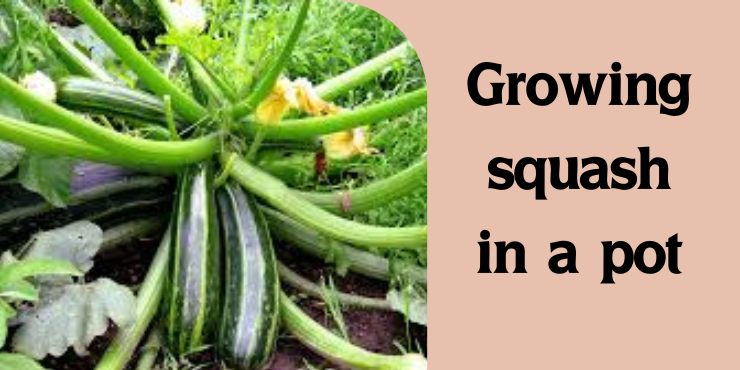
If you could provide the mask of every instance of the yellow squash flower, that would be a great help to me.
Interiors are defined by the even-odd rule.
[[[354,129],[336,133],[325,135],[321,137],[325,153],[328,158],[344,160],[359,155],[369,155],[377,153],[377,149],[370,147],[367,140],[367,130],[363,127],[359,127]],[[298,79],[292,83],[292,93],[289,93],[292,107],[302,111],[307,114],[315,116],[324,116],[338,113],[341,109],[333,103],[327,102],[320,98],[309,81],[305,79]]]
[[[255,111],[255,117],[260,124],[275,125],[281,121],[282,117],[290,108],[291,104],[289,99],[289,95],[292,90],[291,84],[289,80],[282,77],[274,86],[269,94],[258,106]]]
[[[358,155],[369,155],[377,153],[377,149],[370,147],[367,141],[367,135],[365,127],[358,127],[351,130],[325,135],[321,138],[326,156],[331,159],[345,160]]]

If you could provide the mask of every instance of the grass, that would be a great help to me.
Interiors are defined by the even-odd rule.
[[[318,0],[314,5],[304,36],[299,43],[287,69],[287,73],[291,78],[304,77],[316,84],[345,71],[397,45],[406,39],[402,32],[382,15],[359,5],[333,0]],[[371,127],[371,141],[373,146],[381,150],[381,154],[337,164],[347,176],[340,176],[339,184],[326,181],[302,183],[301,188],[322,191],[361,186],[373,180],[387,177],[402,170],[418,159],[427,149],[426,107],[412,113]],[[355,107],[370,104],[411,91],[425,84],[425,77],[418,58],[414,58],[410,62],[394,65],[373,83],[364,86],[339,99],[336,103],[346,107]],[[412,196],[393,202],[386,207],[356,216],[357,220],[384,226],[402,226],[426,224],[426,186],[420,186],[420,190]],[[352,171],[357,166],[369,171]]]

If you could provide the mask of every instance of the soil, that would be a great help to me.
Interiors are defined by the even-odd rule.
[[[374,352],[392,354],[399,353],[396,343],[406,348],[420,348],[426,353],[427,332],[426,327],[410,324],[409,335],[413,343],[409,344],[406,330],[407,326],[401,315],[389,312],[365,310],[347,310],[343,313],[351,341],[357,345]],[[103,275],[123,284],[136,286],[142,282],[158,244],[157,240],[142,240],[141,242],[109,252],[97,260],[95,266],[89,275],[92,280]],[[314,281],[318,281],[322,275],[327,276],[331,273],[337,288],[341,291],[372,297],[383,297],[387,291],[387,283],[378,281],[350,273],[343,277],[333,274],[333,269],[320,260],[289,248],[280,247],[278,251],[279,258],[297,272]],[[304,369],[307,363],[319,368],[345,369],[329,362],[312,352],[287,333],[282,332],[277,345],[277,352],[267,370],[293,370]],[[81,357],[76,355],[71,351],[59,358],[45,360],[43,365],[52,370],[66,370],[93,369],[115,333],[113,326],[106,335],[94,341],[88,356]],[[328,327],[333,327],[333,322],[325,314],[323,303],[314,299],[300,298],[299,305],[315,319]],[[206,352],[188,359],[189,362],[197,364],[210,364],[202,370],[215,370],[220,369],[212,354]],[[296,297],[301,297],[300,293],[286,288],[288,293]]]

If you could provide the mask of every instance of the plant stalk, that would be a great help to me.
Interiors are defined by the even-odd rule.
[[[295,219],[299,222],[316,230],[329,237],[363,247],[385,249],[421,249],[426,248],[427,236],[427,226],[422,226],[399,228],[391,228],[366,225],[348,220],[332,214],[314,205],[294,192],[279,180],[240,158],[236,158],[230,170],[231,176],[249,191],[260,197],[271,205]],[[229,161],[230,153],[222,152],[221,157],[223,165]]]
[[[137,296],[136,319],[129,327],[120,329],[94,370],[122,370],[131,359],[138,345],[148,329],[155,315],[158,311],[164,288],[169,257],[169,232],[166,232],[145,279],[140,288]]]
[[[250,28],[250,24],[251,22],[250,17],[253,4],[252,5],[252,0],[244,0],[242,3],[242,12],[237,42],[237,47],[235,57],[235,62],[238,64],[242,64],[246,62],[246,58],[248,43],[248,39]]]
[[[374,182],[364,187],[343,191],[327,193],[297,191],[302,197],[324,209],[337,214],[359,214],[386,205],[390,202],[414,192],[425,185],[427,172],[427,159],[425,154],[423,159],[402,171],[388,178]]]
[[[290,286],[314,298],[323,299],[323,291],[321,286],[305,278],[278,260],[278,270],[281,280]],[[378,298],[373,298],[338,292],[337,297],[340,304],[345,307],[368,309],[374,309],[386,311],[392,311],[392,307],[387,300]]]
[[[286,244],[299,249],[313,256],[326,261],[334,259],[340,268],[346,268],[351,271],[368,277],[384,281],[389,281],[393,278],[391,264],[388,259],[373,253],[355,248],[349,245],[334,241],[307,227],[302,225],[281,213],[268,207],[260,207],[262,212],[269,224],[273,236]],[[426,269],[413,265],[403,267],[403,271],[398,271],[411,282],[427,286],[427,273]]]
[[[6,76],[0,73],[0,95],[14,102],[20,107],[33,112],[34,116],[48,123],[52,124],[93,145],[127,158],[123,161],[136,161],[154,165],[177,166],[200,161],[211,156],[217,148],[218,140],[215,136],[187,141],[177,142],[160,142],[137,138],[108,129],[50,102],[44,101],[11,80]]]
[[[279,125],[271,126],[267,129],[266,140],[307,140],[323,135],[367,125],[396,116],[401,115],[427,104],[427,88],[424,87],[414,91],[379,103],[353,110],[345,111],[339,114],[326,116],[287,120],[282,121]],[[254,135],[261,125],[253,123],[246,126],[247,133]]]
[[[232,114],[234,118],[240,118],[252,112],[263,99],[265,99],[275,84],[283,70],[298,40],[306,20],[310,6],[311,0],[303,0],[299,11],[290,34],[277,57],[264,75],[258,81],[255,88],[245,100],[232,108]]]
[[[392,49],[371,59],[356,67],[337,76],[325,81],[316,87],[316,93],[323,99],[329,101],[334,99],[371,80],[381,74],[388,66],[413,54],[414,49],[410,42],[405,41]]]
[[[427,361],[421,354],[389,355],[377,354],[358,347],[334,334],[315,321],[301,310],[286,294],[282,292],[280,304],[282,321],[289,331],[308,347],[325,357],[335,362],[348,365],[355,369],[362,370],[427,370]]]

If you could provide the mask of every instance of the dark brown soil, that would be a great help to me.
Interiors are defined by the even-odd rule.
[[[408,330],[413,343],[409,345],[406,330],[406,323],[400,315],[388,312],[363,310],[348,310],[343,313],[352,342],[371,351],[390,354],[398,353],[396,342],[407,348],[421,348],[426,352],[426,327],[411,325]],[[90,273],[91,278],[106,276],[120,283],[136,285],[142,282],[157,246],[157,242],[153,240],[145,240],[136,245],[122,248],[108,253],[97,261],[94,269]],[[322,368],[344,369],[327,361],[316,355],[284,331],[278,342],[278,351],[267,370],[292,370],[303,369],[306,363]],[[45,360],[44,365],[53,370],[68,370],[93,369],[115,332],[115,328],[112,328],[106,336],[98,339],[93,343],[89,356],[81,358],[72,353],[68,353],[60,358]],[[279,248],[279,258],[293,269],[309,279],[316,281],[323,275],[333,274],[333,269],[322,261],[288,248]],[[337,288],[341,291],[372,297],[383,297],[388,289],[387,283],[352,274],[343,277],[332,275]],[[326,316],[322,302],[312,299],[301,299],[299,303],[311,316],[328,327],[333,327],[333,322]],[[210,364],[202,370],[215,370],[220,369],[211,353],[204,353],[189,359],[190,362]],[[296,297],[300,297],[299,292],[287,290]]]

